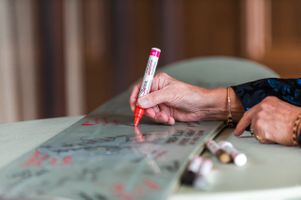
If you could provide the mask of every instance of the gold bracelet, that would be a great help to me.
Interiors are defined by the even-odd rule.
[[[231,109],[231,102],[230,91],[230,87],[227,87],[227,112],[228,112],[226,125],[229,127],[234,127],[233,119]]]
[[[298,139],[300,132],[299,134],[298,130],[301,120],[301,112],[297,117],[294,122],[292,136],[292,141],[294,145],[300,145],[301,147],[301,145],[298,140]]]

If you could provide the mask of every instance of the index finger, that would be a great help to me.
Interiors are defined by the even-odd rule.
[[[137,98],[138,100],[138,95],[141,85],[141,83],[137,84],[133,87],[130,97],[129,101],[130,105],[132,111],[134,112],[136,106]]]
[[[241,135],[250,124],[254,115],[257,111],[257,106],[254,106],[254,107],[247,111],[245,113],[238,123],[234,131],[234,134],[237,136]]]

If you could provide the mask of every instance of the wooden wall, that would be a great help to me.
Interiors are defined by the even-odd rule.
[[[277,72],[283,77],[301,77],[301,49],[300,45],[301,41],[301,28],[299,20],[301,19],[301,13],[299,9],[301,5],[301,0],[245,0],[242,5],[243,14],[245,18],[242,24],[242,28],[245,32],[242,43],[247,44],[242,50],[245,57],[256,60],[268,66]]]
[[[83,32],[89,37],[85,37],[86,79],[86,93],[88,110],[91,110],[112,96],[124,90],[132,83],[143,75],[149,51],[151,47],[158,47],[162,49],[162,53],[159,63],[159,67],[172,62],[193,57],[213,55],[221,55],[240,56],[240,3],[236,0],[226,0],[222,1],[214,0],[163,0],[133,0],[101,1],[89,0],[85,2],[84,11],[86,28]],[[92,28],[98,33],[95,37],[88,34],[93,34]],[[97,87],[100,91],[91,91]]]
[[[143,75],[150,47],[158,47],[162,49],[159,67],[184,59],[202,56],[222,55],[248,58],[267,65],[284,77],[301,77],[301,26],[299,25],[301,0],[168,0],[2,0],[0,4],[1,15],[0,28],[0,81],[1,85],[0,96],[0,121],[11,121],[60,116],[86,114],[114,96],[128,88],[133,82]]]

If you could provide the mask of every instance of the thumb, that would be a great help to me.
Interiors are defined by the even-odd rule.
[[[150,108],[162,103],[171,101],[170,100],[170,93],[163,89],[161,89],[148,94],[144,96],[139,98],[137,103],[138,103],[139,106],[146,109],[146,108]]]

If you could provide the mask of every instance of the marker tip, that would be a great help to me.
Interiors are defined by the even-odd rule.
[[[137,127],[139,123],[139,118],[135,118],[134,122],[134,126]]]

